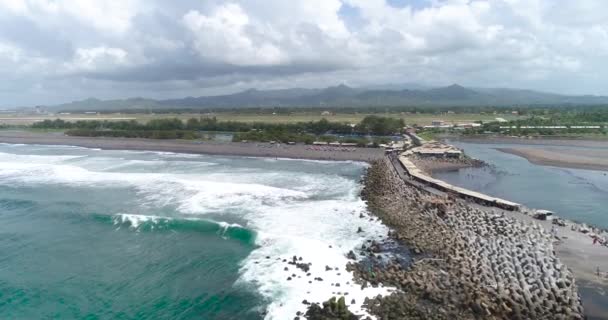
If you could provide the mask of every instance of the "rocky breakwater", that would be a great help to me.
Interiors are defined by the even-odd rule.
[[[464,155],[458,158],[432,157],[422,157],[417,155],[413,155],[408,157],[416,166],[426,173],[431,174],[438,172],[452,171],[456,171],[463,168],[478,168],[488,166],[484,161],[468,157],[469,156]]]
[[[367,308],[380,319],[471,319],[475,318],[492,319],[584,319],[584,313],[574,278],[570,270],[555,257],[550,236],[538,225],[524,223],[489,210],[483,210],[463,201],[431,194],[422,189],[408,185],[399,177],[389,161],[385,159],[373,163],[368,171],[363,195],[371,211],[393,230],[389,236],[408,247],[415,253],[414,262],[409,266],[389,262],[382,266],[357,263],[350,264],[349,268],[364,285],[381,283],[400,288],[389,296],[379,297],[367,301]],[[365,248],[369,255],[374,255],[373,249]]]

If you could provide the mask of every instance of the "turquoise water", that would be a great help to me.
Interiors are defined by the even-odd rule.
[[[383,225],[357,217],[366,207],[359,197],[360,186],[358,182],[365,168],[364,164],[347,162],[323,162],[206,156],[151,152],[108,151],[62,146],[33,146],[0,144],[0,319],[292,319],[297,311],[304,311],[301,300],[320,301],[328,298],[335,289],[329,285],[331,279],[345,283],[353,278],[346,271],[339,275],[324,275],[326,282],[310,284],[299,277],[288,282],[281,260],[296,255],[313,264],[312,273],[322,273],[325,265],[345,266],[345,253],[367,240],[387,231]],[[344,287],[361,302],[364,296],[379,293]],[[356,234],[360,225],[367,234]]]
[[[456,142],[451,143],[465,150],[468,155],[485,161],[490,164],[493,168],[472,168],[462,169],[456,172],[446,172],[433,174],[438,178],[453,184],[520,203],[532,208],[547,209],[555,212],[560,216],[573,220],[608,228],[608,175],[602,171],[561,168],[531,164],[526,159],[495,150],[495,148],[514,146],[512,145],[482,144]]]

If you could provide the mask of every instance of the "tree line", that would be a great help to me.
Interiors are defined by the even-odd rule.
[[[358,124],[353,125],[341,122],[331,122],[325,119],[317,121],[290,123],[247,122],[227,121],[219,121],[214,117],[189,118],[186,122],[177,118],[161,119],[154,119],[144,123],[133,120],[127,121],[119,121],[81,120],[72,122],[59,119],[42,121],[33,124],[32,128],[47,129],[69,129],[73,133],[96,135],[104,135],[105,131],[110,136],[112,132],[129,131],[139,135],[150,135],[145,131],[173,131],[177,133],[181,131],[210,131],[233,132],[267,132],[320,135],[328,133],[346,135],[388,135],[400,132],[405,125],[402,119],[393,118],[370,115],[361,120]]]
[[[545,113],[537,115],[533,115],[528,118],[509,121],[500,123],[496,122],[484,123],[482,126],[465,130],[465,134],[502,133],[519,136],[534,135],[582,134],[590,133],[603,134],[608,134],[608,112],[603,110],[593,109],[581,111],[570,110],[563,113]],[[567,128],[546,128],[554,126],[564,126]],[[584,126],[595,127],[600,128],[579,128]]]

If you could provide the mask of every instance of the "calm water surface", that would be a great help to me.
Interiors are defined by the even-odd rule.
[[[517,202],[533,208],[546,209],[553,211],[566,218],[608,228],[608,177],[607,172],[542,166],[529,163],[526,159],[498,151],[494,148],[507,147],[514,145],[481,144],[458,142],[450,142],[466,151],[468,155],[485,161],[490,164],[493,168],[472,168],[462,169],[456,172],[446,172],[433,174],[438,178],[459,186]]]

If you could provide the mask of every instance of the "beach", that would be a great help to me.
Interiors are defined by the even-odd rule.
[[[572,147],[599,148],[608,148],[608,140],[577,138],[551,137],[535,138],[525,138],[502,136],[444,136],[443,139],[463,142],[485,144],[504,144],[527,145],[555,146]]]
[[[532,163],[540,165],[592,170],[608,171],[608,149],[568,148],[557,148],[546,146],[538,146],[536,147],[521,147],[497,148],[499,151],[523,157]]]
[[[245,143],[179,140],[142,139],[136,138],[77,137],[55,132],[36,132],[13,130],[0,130],[0,143],[52,145],[67,145],[108,150],[131,150],[154,151],[199,154],[256,157],[287,158],[294,159],[327,160],[345,161],[349,160],[369,162],[381,158],[385,152],[381,149],[377,148],[363,148],[331,146],[312,146],[299,144],[295,145],[261,143],[249,142]]]

